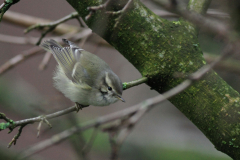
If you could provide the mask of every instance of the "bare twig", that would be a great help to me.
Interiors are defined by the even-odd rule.
[[[117,11],[105,11],[106,14],[115,15],[120,15],[116,20],[116,22],[114,26],[115,27],[117,26],[122,16],[121,14],[125,12],[126,12],[126,11],[129,7],[132,1],[133,0],[128,0],[128,2],[126,4],[121,10]],[[108,3],[109,5],[110,0],[107,0],[105,3],[98,6],[93,6],[86,8],[90,11],[89,13],[85,18],[85,20],[87,20],[98,10],[106,9],[104,10],[106,10]]]
[[[233,33],[235,32],[231,30],[230,30],[228,26],[218,21],[214,21],[211,19],[205,17],[200,14],[195,13],[179,7],[177,2],[179,1],[175,0],[169,1],[171,3],[167,3],[160,0],[153,0],[156,2],[167,10],[175,13],[180,15],[182,17],[199,27],[203,30],[207,32],[216,34],[223,39],[227,44],[227,42],[231,42],[235,39],[233,35],[238,35]]]
[[[39,70],[44,70],[47,66],[47,65],[49,62],[52,55],[50,52],[46,52],[44,57],[42,61],[39,66]]]
[[[20,136],[22,132],[22,130],[26,125],[27,124],[20,126],[18,130],[18,132],[13,138],[9,144],[8,147],[9,149],[12,145],[12,144],[16,145],[17,140]]]
[[[226,60],[221,61],[221,63],[216,64],[214,68],[215,69],[226,72],[228,72],[240,75],[240,61],[236,59],[230,58],[227,60]],[[214,61],[218,56],[210,54],[204,53],[204,57],[208,63],[210,63]]]
[[[228,56],[232,55],[235,52],[239,52],[239,48],[237,46],[233,45],[229,45],[231,44],[227,45],[223,51],[223,53],[218,57],[211,63],[202,67],[201,70],[199,70],[196,72],[190,75],[189,78],[192,80],[198,80],[203,77],[203,75],[209,71],[216,66],[216,64],[220,62],[222,60]]]
[[[7,43],[22,44],[30,44],[35,45],[36,41],[37,43],[38,38],[34,37],[21,37],[6,35],[0,34],[0,41],[3,42]]]
[[[98,10],[102,9],[106,9],[107,6],[111,0],[107,0],[105,3],[98,6],[92,6],[87,8],[90,12],[89,13],[85,18],[85,20],[88,20],[93,14],[95,12]]]
[[[112,149],[111,156],[111,160],[115,160],[118,159],[119,150],[124,141],[131,132],[134,127],[137,123],[142,117],[150,108],[147,106],[141,106],[138,111],[130,117],[129,118],[124,124],[128,124],[124,127],[126,128],[121,128],[120,132],[114,133],[114,137],[111,137],[110,136],[111,151]],[[111,132],[110,135],[111,136]]]
[[[96,139],[98,132],[99,131],[98,126],[94,128],[92,135],[90,138],[89,142],[87,143],[85,143],[87,144],[83,147],[82,152],[85,156],[91,149],[95,139]]]
[[[49,33],[55,29],[55,27],[53,27],[49,28],[49,29],[42,32],[40,37],[36,44],[36,45],[40,45],[41,42],[44,37]]]
[[[115,12],[113,11],[106,11],[107,15],[108,14],[116,15],[124,13],[127,9],[132,1],[133,0],[129,0],[124,7],[120,10]]]
[[[38,45],[40,44],[43,37],[45,37],[46,34],[52,31],[59,25],[62,23],[63,23],[71,19],[78,18],[79,16],[80,15],[76,12],[75,12],[71,13],[71,14],[64,17],[56,21],[50,23],[42,24],[36,24],[32,26],[31,26],[24,31],[26,33],[27,33],[35,29],[44,30],[41,35],[41,36],[38,41],[37,44]]]
[[[38,138],[40,134],[40,130],[43,122],[47,124],[51,129],[52,127],[52,126],[48,121],[45,116],[41,116],[41,121],[40,121],[37,129],[38,131],[37,136]],[[27,124],[26,123],[26,125],[27,125]]]
[[[129,7],[132,1],[133,0],[129,0],[125,6],[124,5],[123,9],[116,12],[111,12],[111,11],[106,13],[109,13],[107,14],[116,15],[120,15],[116,20],[114,27],[114,28],[117,27],[121,19],[124,12],[126,12],[126,11]]]
[[[226,18],[229,19],[230,17],[230,15],[226,13],[213,9],[209,9],[209,11],[208,9],[206,15],[214,18],[224,18],[222,19]],[[155,9],[151,10],[157,15],[161,17],[168,18],[178,18],[181,17],[177,14],[163,10]],[[156,1],[158,0],[153,0]]]
[[[0,67],[0,75],[1,75],[5,72],[11,68],[15,66],[21,62],[29,58],[30,57],[39,53],[40,53],[42,52],[39,52],[43,50],[39,47],[34,47],[28,50],[24,51],[21,53],[12,58],[6,62],[1,66]]]
[[[51,23],[52,21],[53,20],[48,20],[32,16],[16,12],[10,11],[9,11],[4,14],[3,20],[8,22],[14,24],[25,27],[27,27],[40,23]],[[56,27],[56,28],[53,32],[57,34],[64,34],[68,33],[81,31],[82,29],[77,26],[65,24],[61,24]]]
[[[111,131],[109,134],[109,142],[111,147],[111,151],[110,160],[116,160],[118,157],[119,149],[119,145],[117,144],[116,137],[116,133],[114,132],[112,133]]]
[[[41,23],[36,24],[31,26],[24,31],[24,33],[27,33],[35,29],[44,30],[49,30],[49,28],[54,28],[60,24],[65,22],[71,19],[78,18],[79,16],[80,15],[76,12],[74,12],[60,19],[53,22],[43,24]]]
[[[40,132],[42,124],[43,121],[40,121],[38,126],[37,129],[38,133],[37,131],[37,137],[41,136],[40,135]]]
[[[76,107],[75,106],[71,106],[73,107],[70,107],[66,109],[60,111],[54,112],[56,113],[49,114],[44,116],[45,117],[44,119],[50,119],[58,117],[72,112],[76,111]],[[36,122],[40,122],[41,121],[45,122],[47,121],[43,121],[43,117],[43,116],[38,116],[38,117],[28,119],[17,121],[15,122],[14,126],[8,126],[10,127],[14,127],[14,128],[18,126],[21,126],[27,124],[31,124]]]

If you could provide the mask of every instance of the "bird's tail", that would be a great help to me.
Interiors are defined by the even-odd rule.
[[[50,40],[45,41],[39,46],[41,47],[47,51],[52,53],[58,64],[60,65],[67,77],[69,77],[70,80],[72,76],[71,75],[73,68],[76,62],[76,58],[72,51],[70,47],[64,47],[62,46],[54,40],[52,39]],[[65,42],[66,40],[64,39],[63,41]]]
[[[44,42],[40,44],[40,48],[41,47],[47,51],[51,53],[52,53],[52,50],[50,46],[56,47],[60,49],[64,48],[58,43],[54,40],[52,39],[45,41]]]

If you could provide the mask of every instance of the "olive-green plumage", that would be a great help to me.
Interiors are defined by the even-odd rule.
[[[69,46],[67,47],[63,47],[55,41],[51,39],[43,42],[40,46],[46,50],[52,53],[54,57],[59,65],[56,70],[54,77],[54,83],[56,88],[63,93],[63,94],[74,102],[78,103],[85,106],[88,105],[101,106],[105,106],[115,102],[119,99],[124,101],[121,96],[122,94],[122,83],[118,76],[116,75],[104,61],[97,56],[80,48],[73,43],[63,38],[63,42]]]

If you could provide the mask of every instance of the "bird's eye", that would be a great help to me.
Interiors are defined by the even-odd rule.
[[[110,87],[108,87],[108,90],[111,91],[113,89]]]

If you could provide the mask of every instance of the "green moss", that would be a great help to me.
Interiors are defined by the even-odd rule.
[[[9,127],[10,123],[9,122],[5,123],[4,122],[0,123],[0,130],[3,130]]]
[[[134,65],[142,75],[148,77],[148,85],[160,93],[164,92],[180,84],[185,79],[175,78],[172,74],[179,72],[189,74],[194,72],[203,66],[206,62],[203,57],[201,49],[198,42],[196,29],[192,24],[181,19],[176,22],[171,22],[157,16],[137,0],[134,0],[127,12],[123,14],[120,19],[118,16],[106,17],[103,11],[97,11],[91,19],[87,23],[93,31],[100,35],[119,51],[128,61]],[[214,145],[219,150],[226,153],[233,158],[240,159],[240,149],[236,146],[240,146],[240,139],[236,139],[232,145],[228,145],[232,138],[239,136],[240,130],[240,123],[239,119],[240,105],[239,99],[240,95],[218,76],[215,72],[211,70],[199,81],[194,84],[183,92],[170,99],[170,101],[196,125],[208,138]],[[84,9],[95,4],[94,0],[82,1],[68,0],[79,13],[84,17],[89,13]],[[202,5],[208,5],[207,1],[201,1]],[[117,2],[125,3],[129,0],[121,0]],[[114,27],[117,20],[119,25]],[[109,10],[117,8],[113,6]],[[197,2],[199,1],[191,1],[190,3]],[[204,10],[204,6],[203,8],[199,10]],[[225,144],[222,142],[229,142]]]
[[[123,89],[124,91],[127,87],[127,83],[125,81],[123,84]]]

